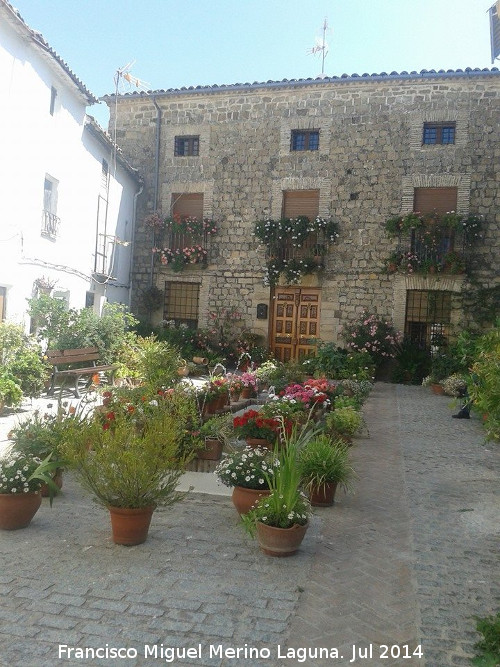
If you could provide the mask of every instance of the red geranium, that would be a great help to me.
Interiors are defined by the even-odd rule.
[[[271,442],[275,440],[280,428],[280,421],[277,419],[264,417],[258,411],[252,410],[248,410],[242,416],[233,418],[233,426],[236,435],[245,438],[261,438]]]

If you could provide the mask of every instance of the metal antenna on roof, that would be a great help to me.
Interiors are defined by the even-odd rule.
[[[322,29],[323,32],[322,37],[317,37],[315,42],[315,46],[308,50],[307,53],[311,55],[315,55],[321,52],[322,64],[321,75],[324,76],[324,67],[326,55],[328,54],[328,45],[326,41],[326,34],[329,29],[327,16],[325,17]]]
[[[130,71],[135,63],[135,60],[130,62],[126,65],[116,70],[114,77],[115,87],[115,108],[113,129],[113,133],[112,137],[113,141],[113,151],[112,158],[113,174],[116,174],[117,119],[117,99],[119,94],[123,94],[130,91],[133,88],[143,91],[147,91],[149,88],[149,84],[130,74]]]

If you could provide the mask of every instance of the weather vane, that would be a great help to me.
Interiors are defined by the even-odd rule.
[[[326,41],[326,34],[329,29],[328,22],[327,18],[325,17],[322,29],[323,32],[322,37],[317,37],[314,47],[313,47],[307,51],[308,54],[315,55],[321,53],[322,63],[321,75],[324,76],[324,67],[326,55],[328,54],[328,45]]]

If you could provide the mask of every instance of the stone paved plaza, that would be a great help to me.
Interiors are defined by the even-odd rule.
[[[358,477],[354,494],[339,496],[334,507],[317,509],[299,554],[289,559],[275,559],[264,556],[238,525],[238,516],[227,494],[206,473],[197,473],[210,494],[194,492],[181,504],[155,513],[147,543],[137,547],[117,547],[111,541],[108,515],[66,474],[63,493],[50,508],[46,500],[28,529],[0,533],[0,665],[11,667],[70,665],[243,665],[254,667],[300,665],[426,665],[430,667],[468,665],[476,639],[474,615],[490,615],[499,608],[498,472],[500,447],[485,443],[477,416],[469,421],[452,419],[451,399],[431,394],[428,389],[378,383],[363,409],[370,432],[356,439],[352,452]],[[67,658],[68,650],[58,648],[123,648],[138,656],[118,659]],[[330,649],[329,657],[312,657],[319,647]],[[410,655],[421,644],[423,659]],[[187,648],[194,657],[178,657]]]

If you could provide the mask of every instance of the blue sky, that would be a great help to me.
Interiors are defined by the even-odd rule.
[[[325,63],[325,75],[477,67],[491,67],[488,10],[494,0],[10,0],[30,27],[39,31],[93,94],[100,96],[114,91],[114,76],[117,69],[135,60],[131,73],[147,83],[150,89],[315,77],[321,75],[321,58],[307,53],[322,34],[323,21],[327,16],[330,29],[327,35],[329,50]],[[104,127],[107,122],[107,110],[95,106],[87,109]]]

